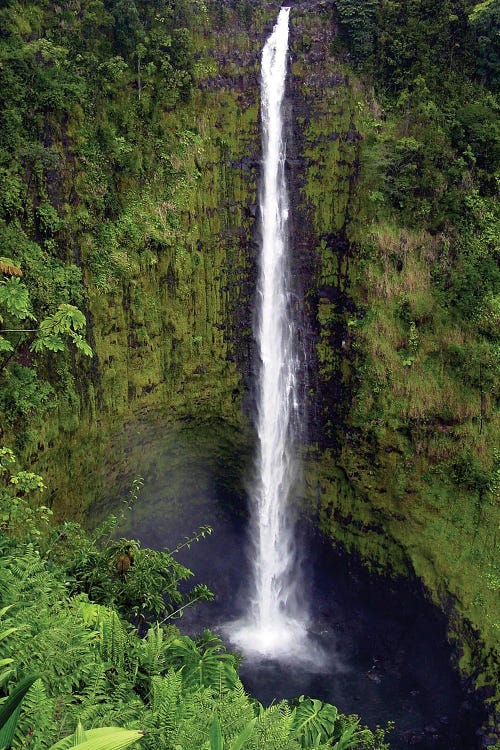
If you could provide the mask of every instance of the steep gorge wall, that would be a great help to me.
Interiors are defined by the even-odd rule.
[[[214,434],[226,434],[235,450],[249,443],[248,419],[241,407],[251,368],[253,286],[255,259],[252,237],[255,233],[256,185],[260,148],[258,117],[258,56],[265,15],[258,12],[250,30],[231,38],[200,32],[196,45],[210,72],[202,75],[189,103],[177,106],[177,111],[161,113],[162,131],[171,140],[158,143],[153,159],[168,159],[177,178],[169,191],[156,176],[153,160],[146,188],[132,182],[121,186],[124,196],[121,215],[111,229],[120,233],[114,256],[100,260],[99,230],[80,225],[73,228],[74,254],[82,270],[89,335],[94,354],[91,364],[81,359],[77,363],[78,376],[71,402],[61,393],[57,406],[36,432],[36,443],[29,434],[20,455],[45,477],[57,516],[80,514],[99,497],[124,493],[136,475],[146,474],[161,452],[160,434],[187,424],[214,423]],[[56,206],[85,202],[89,187],[74,156],[75,147],[58,125],[53,125],[51,142],[64,153],[66,165],[53,200]],[[239,26],[234,10],[227,10],[234,25]],[[113,278],[108,268],[119,267]]]
[[[456,468],[471,459],[488,475],[499,430],[494,393],[477,382],[474,388],[450,368],[447,347],[470,336],[441,310],[428,267],[437,262],[447,237],[411,229],[378,215],[374,207],[384,178],[376,163],[381,143],[394,123],[386,123],[380,106],[346,61],[332,52],[337,19],[330,6],[320,3],[312,11],[298,7],[292,15],[293,94],[299,157],[294,174],[295,210],[299,216],[296,251],[305,253],[309,287],[305,293],[308,315],[310,424],[306,463],[306,496],[319,515],[319,526],[337,543],[359,554],[374,570],[416,576],[450,620],[450,636],[457,639],[461,667],[483,688],[491,709],[490,732],[498,723],[495,675],[498,662],[498,571],[497,564],[498,486],[493,479],[487,487]]]

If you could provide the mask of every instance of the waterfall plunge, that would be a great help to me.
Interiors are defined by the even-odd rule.
[[[294,650],[306,637],[307,610],[302,602],[299,610],[297,591],[299,579],[294,533],[293,513],[288,502],[297,472],[294,448],[298,406],[296,388],[298,361],[295,348],[295,328],[290,305],[290,273],[288,257],[288,200],[285,172],[286,145],[284,140],[282,111],[287,69],[288,34],[290,8],[281,8],[275,28],[263,48],[261,74],[261,103],[263,158],[263,177],[260,197],[261,231],[262,237],[258,294],[259,305],[257,337],[261,361],[259,379],[257,432],[258,436],[257,474],[252,492],[253,596],[247,618],[231,625],[231,639],[246,653],[254,653],[270,657],[282,657]]]

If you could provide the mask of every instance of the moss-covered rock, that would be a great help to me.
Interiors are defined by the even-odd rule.
[[[311,443],[305,460],[307,504],[317,510],[320,526],[335,542],[359,554],[373,569],[418,576],[431,597],[447,613],[461,666],[483,688],[494,717],[498,698],[494,691],[499,631],[497,531],[498,527],[498,483],[493,451],[499,439],[494,387],[487,373],[487,349],[473,328],[460,327],[442,301],[431,274],[432,264],[439,264],[447,236],[399,226],[395,217],[381,211],[377,183],[383,173],[375,164],[400,125],[384,119],[372,93],[343,61],[332,54],[335,22],[330,8],[320,4],[313,12],[293,12],[293,82],[300,151],[294,177],[299,196],[296,207],[307,227],[308,246],[314,245],[307,296],[310,356],[315,363],[310,378]],[[464,375],[449,360],[456,348],[468,347],[471,369]]]

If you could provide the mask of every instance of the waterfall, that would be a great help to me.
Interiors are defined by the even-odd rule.
[[[258,451],[256,464],[257,470],[251,496],[252,530],[253,595],[248,616],[233,629],[232,638],[245,652],[252,651],[270,656],[280,656],[304,637],[307,614],[297,601],[298,571],[293,514],[289,501],[297,473],[295,450],[298,408],[297,387],[298,358],[296,353],[295,328],[292,312],[288,233],[289,206],[285,173],[286,144],[283,131],[283,103],[286,80],[290,8],[282,7],[275,26],[263,49],[261,71],[261,105],[263,165],[260,194],[261,246],[258,294],[258,321],[256,335],[260,357],[257,417]]]

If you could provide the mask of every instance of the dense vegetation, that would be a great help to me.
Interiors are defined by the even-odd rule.
[[[418,575],[436,590],[436,570],[446,571],[445,581],[460,581],[469,614],[487,636],[488,652],[498,644],[498,588],[500,583],[496,534],[500,485],[498,397],[499,361],[500,219],[498,193],[500,157],[498,24],[500,5],[496,0],[478,3],[456,0],[437,3],[420,0],[409,2],[337,0],[340,34],[333,40],[334,53],[363,77],[363,90],[352,118],[361,138],[357,157],[360,212],[348,215],[345,226],[353,250],[355,269],[350,271],[353,306],[344,315],[349,352],[355,363],[353,408],[347,416],[348,428],[340,427],[343,469],[394,529],[400,512],[405,517],[397,536],[413,547],[412,563]],[[380,546],[372,551],[374,562],[384,554]],[[338,515],[333,534],[345,524]],[[415,549],[424,538],[422,554]]]
[[[302,748],[387,749],[382,729],[375,732],[360,727],[358,717],[339,715],[335,707],[302,696],[292,704],[282,701],[266,709],[246,694],[237,675],[238,657],[227,652],[218,637],[207,631],[195,641],[179,633],[172,620],[187,606],[211,593],[200,585],[187,594],[180,594],[179,584],[192,574],[175,560],[176,551],[154,552],[131,540],[111,540],[119,518],[111,516],[91,536],[73,522],[54,528],[48,523],[49,511],[42,507],[34,514],[27,509],[26,492],[17,490],[0,497],[1,520],[0,545],[0,692],[15,697],[17,686],[24,686],[24,695],[12,740],[6,743],[11,748],[46,748],[75,731],[79,721],[86,731],[109,725],[139,730],[140,748],[181,750],[240,748],[260,750],[298,750]],[[12,487],[26,487],[26,472],[9,474]],[[12,464],[9,455],[3,465],[4,474]]]
[[[295,69],[311,106],[310,119],[304,127],[308,165],[307,197],[311,202],[320,264],[312,297],[317,320],[321,428],[311,454],[320,458],[310,471],[311,500],[320,506],[321,524],[334,541],[359,552],[374,569],[415,573],[450,617],[451,630],[459,642],[460,663],[482,686],[492,711],[492,742],[498,722],[499,693],[497,689],[500,573],[498,565],[499,479],[499,253],[498,2],[409,2],[337,0],[329,52],[316,81],[307,69],[307,49],[316,65],[320,55],[326,16],[310,20],[306,10],[300,20]]]
[[[497,440],[499,286],[498,241],[500,234],[500,217],[497,197],[500,157],[498,40],[496,35],[500,6],[495,1],[476,4],[461,0],[437,4],[423,0],[411,3],[338,1],[340,28],[358,68],[374,82],[376,98],[367,107],[359,125],[365,141],[361,151],[362,188],[368,199],[370,227],[362,248],[367,273],[360,279],[365,287],[366,308],[350,326],[364,328],[370,354],[362,389],[385,388],[384,382],[399,371],[384,359],[400,357],[409,386],[415,378],[425,382],[427,406],[415,388],[416,401],[408,404],[411,430],[415,439],[432,439],[435,457],[448,459],[447,471],[460,484],[476,489],[481,499],[488,489],[498,491],[498,454],[492,453]],[[455,435],[462,449],[447,456],[445,445],[434,444],[438,436],[428,434],[437,421],[447,424],[451,430],[460,423],[464,429]],[[434,387],[443,403],[431,405]],[[466,403],[479,405],[468,416]],[[373,327],[375,320],[379,328],[379,337]]]
[[[491,730],[498,726],[499,569],[498,564],[499,483],[498,444],[499,323],[498,98],[494,60],[499,60],[493,23],[487,66],[480,53],[498,3],[362,2],[338,0],[335,14],[297,9],[294,76],[308,107],[300,122],[304,139],[304,213],[315,231],[317,267],[308,300],[316,322],[316,390],[311,397],[317,427],[308,474],[309,501],[319,507],[321,526],[335,542],[357,551],[373,569],[416,575],[449,617],[451,635],[458,641],[460,666],[475,678],[492,709]]]
[[[183,252],[177,212],[196,179],[196,170],[185,157],[187,151],[196,153],[200,136],[183,127],[181,118],[170,114],[188,100],[196,78],[204,64],[193,60],[193,27],[208,20],[202,2],[104,2],[89,0],[62,8],[49,2],[4,3],[0,11],[0,243],[4,274],[0,296],[3,336],[1,340],[3,427],[14,432],[18,448],[37,439],[36,429],[45,410],[58,407],[61,424],[71,430],[83,397],[88,398],[88,391],[74,381],[77,369],[91,378],[92,371],[78,352],[68,348],[63,356],[53,357],[52,351],[64,348],[62,340],[40,343],[36,331],[60,309],[75,315],[75,307],[87,314],[89,284],[97,295],[108,292],[140,270],[155,265],[158,248],[177,239],[177,253]],[[81,331],[85,321],[78,317],[76,328]],[[52,324],[46,334],[59,335]],[[74,342],[83,349],[80,333]],[[74,329],[71,321],[66,320],[66,328]],[[138,338],[148,333],[137,331]]]

